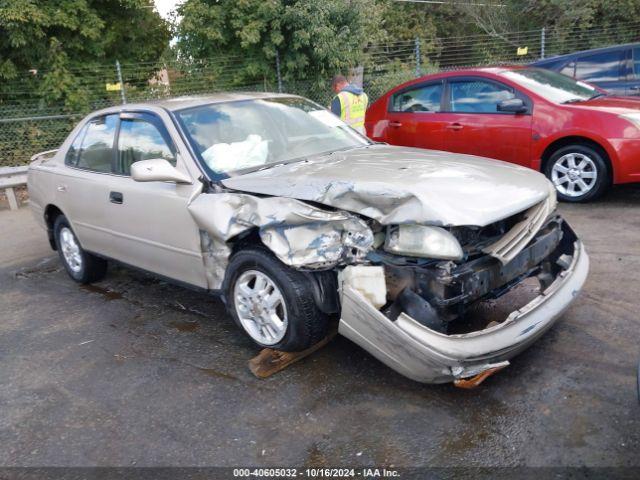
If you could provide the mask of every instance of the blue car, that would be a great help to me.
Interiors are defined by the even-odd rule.
[[[532,63],[531,65],[559,72],[573,78],[591,83],[615,95],[640,95],[640,43],[636,43],[589,50],[549,58]]]

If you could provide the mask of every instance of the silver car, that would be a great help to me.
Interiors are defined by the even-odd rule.
[[[332,322],[339,322],[339,332],[403,375],[421,382],[463,382],[507,366],[510,359],[540,337],[573,301],[588,275],[588,255],[568,224],[556,212],[555,190],[542,174],[514,165],[472,156],[376,144],[361,136],[319,105],[298,96],[267,94],[219,94],[113,107],[90,114],[78,124],[59,150],[34,156],[29,172],[30,205],[71,278],[82,283],[97,281],[104,277],[109,259],[221,296],[235,322],[260,346],[289,351],[305,350],[326,336]]]

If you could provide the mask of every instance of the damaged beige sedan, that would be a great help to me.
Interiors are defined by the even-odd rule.
[[[238,325],[260,346],[290,351],[304,350],[325,337],[333,320],[339,320],[339,332],[406,377],[423,382],[461,381],[497,370],[542,335],[572,302],[588,275],[588,256],[570,226],[556,212],[555,190],[540,173],[513,165],[471,156],[375,144],[354,131],[317,104],[296,96],[265,94],[224,94],[208,97],[187,98],[114,107],[91,114],[77,126],[59,150],[34,156],[29,172],[30,203],[71,278],[79,282],[94,282],[105,276],[107,260],[115,260],[189,286],[220,294]]]

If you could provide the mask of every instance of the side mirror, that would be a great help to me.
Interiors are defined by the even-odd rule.
[[[159,159],[153,159],[137,161],[131,165],[131,176],[133,180],[140,182],[147,182],[156,181],[182,183],[192,184],[192,180],[186,175],[175,168],[166,160],[158,158]]]
[[[527,112],[527,108],[522,99],[518,98],[510,98],[512,99],[501,100],[497,105],[497,111],[501,112],[514,113],[514,114],[523,113]]]

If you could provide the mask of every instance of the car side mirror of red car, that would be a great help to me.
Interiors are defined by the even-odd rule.
[[[497,105],[497,111],[501,112],[518,114],[519,113],[526,113],[528,109],[523,100],[519,98],[513,98],[500,101]]]

